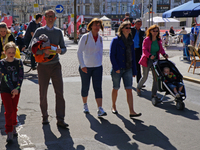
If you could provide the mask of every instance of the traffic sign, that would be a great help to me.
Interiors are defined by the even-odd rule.
[[[34,12],[39,12],[39,6],[36,2],[36,4],[34,4]]]
[[[58,13],[62,13],[64,9],[65,8],[61,5],[57,5],[55,8],[56,12]]]

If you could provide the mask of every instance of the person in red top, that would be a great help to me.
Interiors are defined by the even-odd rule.
[[[168,85],[166,86],[170,86],[168,87],[173,90],[177,98],[181,97],[180,96],[180,95],[184,95],[185,94],[181,92],[183,88],[183,84],[180,82],[175,81],[177,80],[176,75],[171,72],[170,73],[170,68],[166,67],[163,69],[164,77],[164,82]],[[177,90],[177,86],[178,88],[178,93]]]
[[[100,28],[103,32],[103,21],[97,18],[94,18],[88,25],[87,27],[88,33],[84,34],[83,35],[80,40],[78,44],[78,49],[77,54],[80,66],[79,68],[79,72],[81,77],[81,94],[83,102],[83,112],[85,113],[89,113],[89,109],[87,103],[88,96],[90,84],[91,79],[92,79],[94,92],[95,92],[95,97],[98,109],[97,112],[98,117],[104,116],[108,115],[107,114],[102,107],[102,82],[103,68],[102,64],[103,52],[103,45],[102,38],[99,34],[99,32]]]

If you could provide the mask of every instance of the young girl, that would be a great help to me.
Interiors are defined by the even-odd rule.
[[[5,111],[5,119],[6,123],[5,126],[6,130],[5,131],[7,134],[7,142],[11,142],[13,137],[14,136],[12,135],[17,136],[16,128],[17,122],[16,117],[17,119],[17,107],[20,94],[20,89],[22,84],[24,72],[23,71],[23,65],[21,60],[15,58],[16,49],[16,45],[12,42],[8,42],[4,47],[6,58],[0,60],[0,72],[2,77],[1,82],[1,97],[4,105]]]
[[[9,42],[13,41],[15,44],[15,39],[13,35],[12,35],[10,30],[8,28],[6,23],[2,22],[0,24],[0,38],[1,36],[0,41],[0,57],[1,55],[0,59],[6,58],[5,57],[5,56],[3,52],[3,48],[5,45],[6,44]]]

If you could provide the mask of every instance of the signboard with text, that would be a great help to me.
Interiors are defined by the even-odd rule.
[[[157,13],[163,13],[169,10],[170,10],[170,5],[157,5]]]

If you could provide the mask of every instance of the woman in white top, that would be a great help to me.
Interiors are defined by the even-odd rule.
[[[103,110],[102,105],[102,74],[103,70],[102,65],[103,47],[103,43],[102,38],[98,33],[101,28],[103,31],[103,25],[102,21],[97,18],[95,18],[88,24],[87,29],[89,33],[83,35],[80,40],[78,45],[78,49],[77,53],[80,66],[79,69],[82,84],[81,93],[82,98],[84,103],[83,110],[85,113],[89,113],[88,105],[87,104],[87,100],[90,83],[90,79],[92,78],[94,93],[95,91],[95,98],[97,103],[98,109],[98,117],[107,115],[105,111]]]

